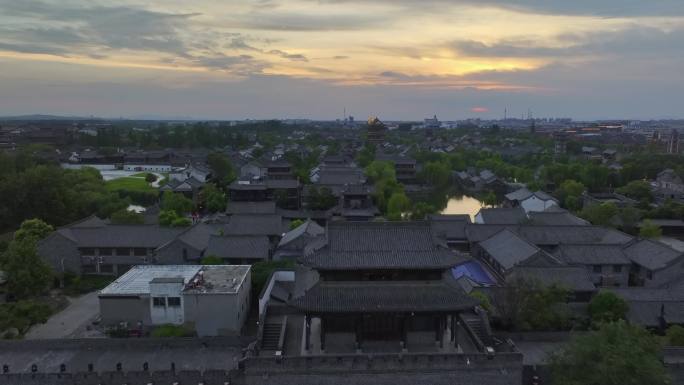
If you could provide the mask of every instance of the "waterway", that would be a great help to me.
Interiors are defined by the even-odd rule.
[[[486,207],[490,207],[485,204],[477,199],[473,197],[465,195],[460,195],[458,196],[453,196],[448,199],[446,206],[441,212],[443,214],[466,214],[470,215],[472,221],[474,217],[480,209]]]

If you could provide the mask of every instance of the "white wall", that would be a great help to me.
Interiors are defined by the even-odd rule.
[[[543,211],[552,206],[557,205],[555,201],[551,200],[541,200],[535,196],[531,196],[531,197],[521,202],[521,206],[522,206],[526,213],[533,212],[539,212]]]
[[[152,172],[170,172],[172,169],[171,165],[157,164],[158,165],[152,164],[124,164],[124,170],[129,171]]]
[[[151,322],[153,325],[172,324],[184,324],[184,300],[181,292],[184,286],[182,282],[172,282],[168,283],[164,282],[150,282],[150,310]],[[166,307],[154,306],[154,297],[162,297],[166,298]],[[177,307],[169,306],[168,299],[170,297],[180,298],[180,306]]]

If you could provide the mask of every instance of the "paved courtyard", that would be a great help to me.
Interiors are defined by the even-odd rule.
[[[26,339],[46,339],[93,337],[99,333],[86,330],[88,325],[99,315],[99,307],[97,291],[75,298],[69,298],[69,304],[65,309],[51,317],[47,323],[33,326],[25,336]]]

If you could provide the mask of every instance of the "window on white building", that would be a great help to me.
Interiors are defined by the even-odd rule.
[[[169,297],[167,298],[168,306],[171,307],[180,307],[181,305],[181,301],[180,297]]]

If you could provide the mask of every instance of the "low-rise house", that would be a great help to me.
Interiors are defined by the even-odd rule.
[[[676,250],[665,244],[654,240],[642,239],[630,245],[624,249],[625,255],[633,262],[632,272],[634,285],[638,286],[655,287],[663,285],[680,278],[684,275],[684,267],[682,263],[684,260],[684,253],[680,251]]]
[[[649,288],[635,287],[615,289],[607,289],[626,301],[628,305],[628,310],[626,318],[630,323],[657,330],[662,333],[671,325],[684,325],[684,284],[680,281],[673,285],[657,288]]]
[[[592,281],[596,286],[611,287],[627,287],[629,283],[630,268],[632,263],[625,254],[622,247],[617,245],[577,245],[566,244],[559,246],[554,254],[558,259],[569,265],[584,267],[587,272],[591,274]]]
[[[241,179],[232,183],[229,187],[229,193],[230,201],[243,202],[250,202],[273,201],[280,207],[285,208],[298,209],[301,204],[301,185],[298,180],[290,179],[268,179],[264,180],[250,179]]]
[[[474,222],[481,224],[520,224],[525,223],[528,219],[525,211],[522,207],[518,206],[517,207],[503,208],[483,208],[475,215]]]
[[[91,274],[121,275],[134,265],[151,263],[155,261],[155,250],[179,236],[185,229],[177,228],[162,227],[155,225],[111,225],[95,217],[91,217],[76,223],[60,228],[38,243],[38,252],[58,273],[69,272]]]
[[[208,245],[204,255],[208,257],[212,256],[220,258],[227,264],[240,265],[250,265],[257,262],[266,261],[270,259],[271,244],[268,236],[264,235],[211,235],[208,241]]]
[[[505,195],[505,200],[504,204],[508,207],[513,207],[520,206],[527,212],[544,211],[548,209],[552,206],[558,206],[560,202],[548,194],[542,191],[533,192],[524,187],[518,190]]]
[[[190,166],[170,172],[168,177],[169,181],[176,180],[182,182],[192,178],[202,183],[208,182],[211,177],[212,173],[208,167],[198,164],[191,164]]]
[[[654,195],[658,201],[674,200],[675,201],[684,202],[684,183],[679,175],[677,175],[675,171],[671,169],[667,169],[660,172],[657,176],[655,183],[656,186],[653,190]]]
[[[285,233],[279,242],[274,257],[277,260],[285,258],[297,258],[302,256],[306,247],[312,242],[325,234],[325,229],[310,219],[303,224]]]
[[[79,274],[122,275],[132,266],[145,264],[162,265],[197,264],[210,253],[227,261],[243,263],[251,263],[261,260],[268,260],[285,230],[287,226],[280,215],[270,214],[239,214],[215,223],[200,222],[189,227],[164,227],[157,224],[141,225],[117,225],[92,217],[58,229],[38,243],[38,253],[58,273],[71,272]],[[219,245],[224,245],[233,249],[219,252]]]
[[[169,191],[170,192],[183,194],[186,197],[196,203],[198,202],[200,193],[206,183],[204,183],[192,176],[184,180],[174,179],[169,179],[167,183],[159,188],[159,190],[161,193]]]
[[[166,152],[133,152],[125,155],[123,168],[125,171],[146,172],[172,172],[171,159],[171,154]]]
[[[548,209],[541,212],[529,212],[527,215],[529,224],[547,226],[572,226],[574,225],[587,226],[592,224],[584,219],[578,217],[567,211],[557,206],[552,206]]]
[[[470,216],[466,214],[462,215],[454,215],[432,214],[427,217],[432,229],[433,234],[446,243],[451,248],[463,251],[469,250],[468,242],[466,234],[466,226],[471,223]]]
[[[106,287],[98,293],[101,320],[104,325],[123,327],[127,329],[142,329],[169,324],[178,325],[192,325],[198,336],[239,335],[249,312],[251,283],[250,266],[236,265],[219,265],[211,266],[189,265],[176,265],[156,266],[142,265],[131,268],[128,272]]]
[[[562,264],[535,245],[524,239],[509,229],[504,229],[491,237],[479,243],[472,251],[474,256],[486,263],[491,270],[502,278],[509,274],[512,268],[523,265],[532,266],[556,266]]]

